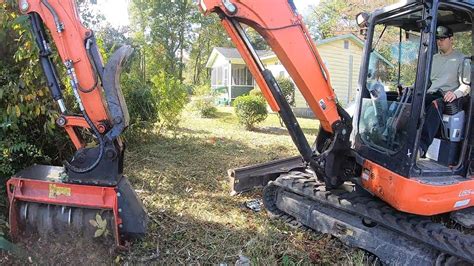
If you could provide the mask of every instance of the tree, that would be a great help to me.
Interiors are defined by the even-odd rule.
[[[195,34],[190,34],[191,41],[189,59],[186,64],[186,73],[185,75],[188,82],[197,85],[205,84],[210,82],[210,73],[206,67],[207,61],[214,47],[233,47],[233,45],[219,21],[217,16],[203,16],[196,8],[191,16]]]
[[[355,21],[355,16],[359,13],[363,11],[369,12],[374,10],[379,7],[385,6],[396,2],[396,0],[370,0],[372,1],[364,0],[321,0],[320,4],[314,8],[313,12],[310,13],[307,18],[308,27],[313,37],[317,39],[324,39],[338,35],[352,33],[357,35],[359,33],[359,29]]]
[[[184,62],[185,51],[189,45],[188,38],[191,33],[191,9],[196,9],[191,0],[165,0],[161,1],[139,0],[133,0],[130,7],[132,18],[132,22],[136,23],[135,32],[138,30],[145,36],[141,36],[142,41],[150,41],[155,47],[158,53],[156,55],[159,59],[164,72],[171,76],[175,77],[182,81],[183,80]]]

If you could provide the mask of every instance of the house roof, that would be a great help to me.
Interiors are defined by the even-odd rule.
[[[210,68],[213,64],[217,57],[219,55],[223,56],[225,60],[239,59],[243,59],[242,58],[240,54],[236,48],[216,47],[215,47],[211,53],[211,54],[207,62],[206,67]],[[271,51],[267,50],[266,50],[256,50],[257,54],[260,58],[266,58],[271,57],[276,55]]]
[[[238,59],[242,59],[241,55],[236,48],[215,47],[211,53],[211,54],[205,67],[211,68],[217,58],[218,54],[222,56],[227,60]],[[316,41],[316,45],[319,46],[340,40],[351,40],[358,46],[362,48],[364,47],[364,41],[359,38],[353,34],[344,34],[346,35],[341,35]],[[267,50],[256,50],[257,54],[262,60],[270,58],[277,56],[271,51]],[[389,65],[393,65],[388,60],[378,53],[376,52],[374,53],[382,60]]]
[[[231,59],[238,59],[242,58],[240,54],[236,48],[232,48],[216,47],[215,49],[222,55],[226,58]],[[272,51],[264,50],[256,50],[257,53],[259,57],[265,57],[269,55],[273,55],[273,53]]]

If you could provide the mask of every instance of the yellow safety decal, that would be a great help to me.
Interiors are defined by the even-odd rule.
[[[71,188],[65,187],[60,187],[55,184],[49,184],[49,198],[55,198],[58,196],[62,195],[67,196],[71,196]]]

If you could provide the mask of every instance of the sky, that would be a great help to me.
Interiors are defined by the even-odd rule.
[[[116,27],[125,26],[129,25],[128,6],[130,0],[97,0],[98,7],[106,18],[106,20]],[[300,13],[304,14],[306,9],[311,5],[315,5],[319,4],[319,0],[293,0],[299,12]]]

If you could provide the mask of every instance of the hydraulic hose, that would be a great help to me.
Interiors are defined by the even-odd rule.
[[[90,171],[94,169],[100,162],[103,156],[105,147],[105,142],[99,131],[97,129],[85,111],[83,111],[83,114],[86,121],[88,123],[94,134],[98,139],[99,141],[99,154],[96,160],[89,166],[85,168],[80,168],[73,165],[66,160],[63,161],[65,167],[77,173],[85,173]]]

